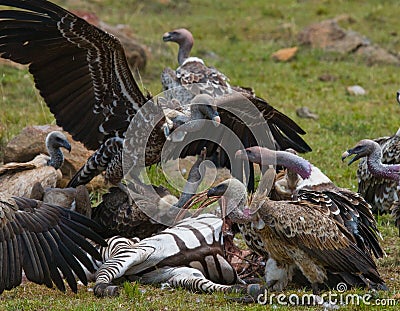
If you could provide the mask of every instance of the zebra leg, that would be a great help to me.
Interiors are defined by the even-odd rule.
[[[167,272],[170,276],[167,282],[170,286],[175,288],[179,287],[190,290],[194,292],[208,293],[219,292],[228,292],[232,287],[232,285],[228,285],[218,284],[213,282],[209,280],[198,270],[194,268],[186,267],[174,267],[167,270]]]
[[[194,292],[207,293],[219,292],[240,294],[244,294],[246,296],[241,298],[240,297],[240,301],[247,302],[247,298],[250,298],[251,301],[254,301],[254,297],[257,297],[259,293],[265,290],[258,284],[242,284],[228,285],[218,284],[213,282],[209,280],[198,270],[193,268],[185,267],[177,267],[175,268],[170,268],[169,274],[171,275],[167,282],[171,287],[179,287],[190,290]]]
[[[146,259],[146,253],[139,249],[134,249],[134,245],[140,240],[136,238],[131,239],[120,237],[114,237],[108,240],[109,246],[103,249],[101,253],[105,257],[105,261],[96,272],[96,282],[94,288],[94,293],[96,297],[115,296],[119,295],[119,287],[112,284],[113,280],[124,276],[126,272],[132,265],[140,263]]]

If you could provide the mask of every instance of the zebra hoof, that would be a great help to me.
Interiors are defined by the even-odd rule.
[[[101,297],[118,296],[119,294],[119,287],[114,285],[112,285],[105,283],[100,283],[95,285],[93,290],[96,297]]]

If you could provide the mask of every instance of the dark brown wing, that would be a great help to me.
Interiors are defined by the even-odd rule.
[[[384,256],[385,252],[381,247],[379,241],[381,237],[377,224],[371,210],[370,206],[359,194],[346,189],[334,187],[330,189],[326,186],[326,190],[317,191],[305,189],[300,189],[297,193],[297,197],[300,201],[309,202],[318,207],[325,212],[326,216],[330,217],[345,227],[352,235],[356,241],[359,248],[363,251],[367,251],[373,253],[377,259]]]
[[[324,210],[320,211],[318,207],[308,203],[298,202],[268,201],[275,207],[267,209],[269,212],[263,214],[264,207],[258,212],[266,224],[277,238],[282,241],[281,248],[284,248],[286,243],[292,247],[300,249],[309,255],[320,264],[332,272],[344,272],[357,274],[361,274],[376,283],[384,283],[379,274],[375,263],[370,255],[358,248],[353,238],[349,233],[346,228],[331,218],[326,216]]]
[[[141,239],[146,238],[166,228],[163,224],[155,224],[135,203],[130,201],[126,192],[116,187],[111,187],[109,192],[103,195],[101,203],[92,210],[92,219],[93,219],[104,228],[102,235],[105,237],[110,237],[116,235],[124,236],[129,238],[138,237]],[[157,201],[153,199],[152,204],[156,205]]]
[[[36,283],[52,287],[54,283],[60,290],[65,291],[63,279],[64,277],[73,291],[78,291],[74,272],[82,282],[86,284],[87,280],[80,263],[84,265],[91,273],[96,271],[88,257],[87,253],[101,261],[100,253],[86,240],[88,239],[105,246],[105,242],[93,229],[97,231],[101,228],[92,221],[77,213],[57,206],[26,198],[18,197],[12,199],[0,194],[0,293],[15,287],[21,283],[22,271],[24,271],[28,279]]]
[[[42,0],[23,1],[19,0],[1,0],[0,4],[24,10],[0,10],[0,56],[22,64],[28,64],[30,72],[33,76],[37,88],[57,120],[57,124],[72,134],[73,138],[81,142],[90,149],[97,149],[106,139],[116,136],[123,137],[131,119],[139,108],[146,100],[136,83],[129,69],[122,46],[115,37],[99,29],[73,14],[50,2]]]

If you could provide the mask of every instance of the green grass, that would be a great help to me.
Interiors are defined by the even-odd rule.
[[[397,1],[356,0],[350,1],[324,0],[238,1],[190,1],[156,0],[148,1],[108,0],[76,1],[56,1],[69,9],[89,9],[110,24],[125,23],[131,27],[140,41],[149,46],[151,53],[146,70],[140,74],[144,86],[154,94],[161,90],[159,76],[165,66],[176,67],[177,46],[163,43],[161,37],[164,32],[180,27],[188,27],[195,35],[195,44],[193,54],[204,57],[207,63],[218,68],[230,77],[232,84],[251,86],[272,105],[298,122],[307,132],[305,138],[314,151],[304,156],[318,166],[339,186],[356,189],[355,165],[349,167],[340,161],[341,153],[361,139],[390,135],[397,131],[400,108],[395,100],[395,93],[399,87],[398,78],[399,67],[387,65],[369,66],[360,58],[301,47],[295,59],[287,63],[276,63],[269,58],[273,52],[281,48],[295,46],[297,33],[311,23],[348,13],[356,22],[341,22],[342,26],[365,35],[373,42],[396,54],[400,49],[400,8]],[[226,300],[220,295],[195,295],[182,290],[166,291],[154,287],[138,285],[133,291],[122,290],[120,298],[106,299],[96,299],[83,286],[77,295],[69,293],[64,294],[31,284],[27,284],[0,296],[0,310],[129,310],[177,310],[200,309],[227,310],[272,310],[271,306],[243,306]],[[54,122],[53,118],[35,89],[28,72],[0,65],[0,159],[4,145],[25,126],[31,124],[44,124]],[[379,217],[379,222],[384,238],[383,245],[389,256],[379,262],[380,270],[391,290],[379,296],[399,294],[400,282],[399,260],[400,256],[399,239],[388,215]],[[295,113],[295,108],[306,106],[320,115],[318,121],[299,119]],[[357,97],[346,94],[346,87],[357,83],[367,89],[368,95]],[[335,81],[323,82],[318,79],[324,73],[335,77]],[[379,310],[383,307],[360,306],[356,309]],[[340,309],[352,310],[356,307],[348,306]],[[304,306],[291,309],[305,310]]]

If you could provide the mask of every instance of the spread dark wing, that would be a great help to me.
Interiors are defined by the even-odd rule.
[[[123,137],[132,117],[142,104],[147,101],[137,85],[129,69],[122,46],[115,37],[99,29],[73,14],[50,2],[42,0],[1,0],[0,4],[24,10],[0,10],[0,56],[22,64],[28,64],[30,72],[33,76],[37,88],[57,120],[57,124],[72,134],[73,138],[81,142],[90,149],[97,149],[107,138],[116,136]]]
[[[373,176],[369,171],[367,166],[366,157],[360,160],[357,172],[358,180],[358,191],[372,207],[374,211],[389,212],[393,202],[397,200],[397,182],[393,180]],[[400,164],[400,136],[396,135],[389,137],[382,137],[373,140],[381,145],[382,151],[382,163],[387,164]]]
[[[87,239],[105,246],[105,242],[94,230],[99,231],[99,226],[86,217],[61,207],[26,198],[10,198],[0,194],[0,293],[18,286],[21,282],[22,272],[25,272],[28,279],[38,284],[44,284],[49,287],[53,287],[53,282],[60,290],[65,291],[65,286],[63,281],[64,277],[73,291],[77,292],[77,285],[74,272],[85,285],[87,281],[81,262],[90,272],[96,272],[88,257],[88,253],[97,260],[101,260],[99,253]]]
[[[275,109],[262,99],[253,95],[251,91],[240,88],[240,92],[236,92],[232,95],[224,95],[219,97],[215,100],[221,120],[221,126],[214,128],[206,127],[195,133],[189,133],[185,139],[188,143],[181,153],[181,157],[198,154],[205,146],[207,149],[207,155],[217,157],[215,162],[222,167],[226,167],[232,170],[233,175],[237,178],[241,179],[243,162],[235,160],[234,154],[238,149],[254,146],[260,146],[267,147],[271,149],[283,149],[292,148],[300,152],[307,152],[312,150],[307,143],[299,136],[305,133],[295,122],[285,115]],[[253,164],[249,164],[248,183],[250,191],[254,189],[254,179]],[[209,140],[198,139],[206,136]]]

